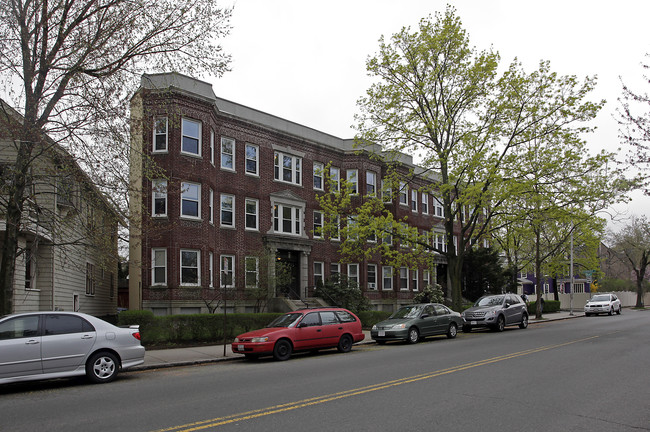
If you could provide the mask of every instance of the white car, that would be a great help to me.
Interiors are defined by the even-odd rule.
[[[602,313],[606,313],[612,316],[614,313],[621,314],[622,305],[620,301],[615,294],[596,294],[585,304],[584,311],[586,316],[595,315]]]
[[[96,317],[80,313],[43,311],[10,315],[0,318],[0,384],[21,381],[37,380],[86,375],[89,380],[96,383],[105,383],[114,380],[120,370],[144,363],[145,348],[140,343],[139,326],[117,327]]]

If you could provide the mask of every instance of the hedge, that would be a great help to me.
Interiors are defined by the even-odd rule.
[[[561,302],[554,300],[544,300],[542,304],[543,304],[543,308],[542,312],[545,313],[557,312],[560,311]],[[536,314],[536,302],[532,302],[528,304],[528,312],[530,316]]]

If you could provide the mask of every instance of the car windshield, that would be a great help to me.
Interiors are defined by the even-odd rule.
[[[598,302],[609,301],[610,299],[609,295],[595,295],[591,300],[591,301]]]
[[[486,297],[482,297],[474,304],[475,308],[477,306],[498,306],[502,304],[504,299],[504,296],[490,296]]]
[[[400,309],[391,315],[389,318],[390,319],[417,318],[420,314],[423,308],[422,306],[408,306]]]
[[[301,313],[290,313],[279,316],[266,326],[267,328],[278,327],[293,327],[302,315]]]

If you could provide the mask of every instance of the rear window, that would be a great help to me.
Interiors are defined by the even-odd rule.
[[[339,320],[336,315],[335,312],[331,311],[320,312],[321,317],[322,325],[337,324],[339,324]]]
[[[345,323],[346,322],[356,322],[356,318],[350,313],[346,311],[336,311],[336,315],[337,315],[341,322]]]

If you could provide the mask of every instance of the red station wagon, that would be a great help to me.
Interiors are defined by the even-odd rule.
[[[277,360],[287,360],[294,351],[316,350],[336,347],[339,352],[349,352],[353,344],[364,339],[361,322],[356,315],[346,309],[338,308],[312,308],[293,311],[280,316],[274,320],[265,328],[245,333],[237,336],[232,344],[232,351],[252,359],[265,355],[272,355]]]

